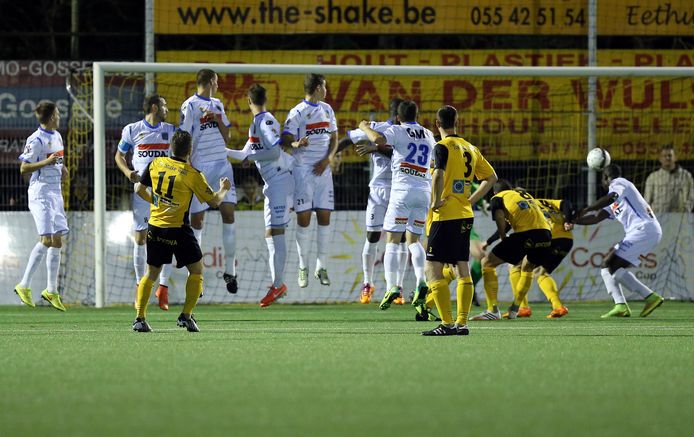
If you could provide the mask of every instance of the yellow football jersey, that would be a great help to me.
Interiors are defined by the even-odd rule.
[[[150,215],[149,224],[163,228],[175,228],[189,223],[188,214],[193,194],[202,202],[207,202],[213,199],[214,195],[212,188],[208,184],[204,175],[185,161],[174,157],[160,157],[154,159],[147,167],[141,180],[143,184],[152,188],[152,204],[150,208]]]
[[[468,200],[472,190],[473,179],[483,180],[494,174],[493,168],[476,147],[457,135],[450,135],[437,143],[437,147],[441,145],[447,149],[444,176],[443,191],[441,197],[447,201],[436,211],[432,212],[432,221],[443,221],[474,217],[472,206]]]
[[[492,199],[492,209],[499,200],[503,203],[506,219],[511,225],[515,233],[537,229],[551,230],[550,225],[543,212],[534,198],[529,194],[522,190],[517,189],[503,191],[495,195]],[[496,203],[494,199],[498,199]]]
[[[536,199],[545,216],[549,221],[551,226],[552,238],[573,238],[572,232],[564,230],[564,215],[561,210],[561,204],[562,200],[552,199]]]

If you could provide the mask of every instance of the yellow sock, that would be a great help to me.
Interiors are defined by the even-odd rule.
[[[428,309],[430,309],[434,308],[435,305],[434,296],[433,292],[429,292],[426,297],[425,304]]]
[[[137,294],[137,318],[145,318],[147,305],[151,294],[153,285],[153,281],[149,279],[149,278],[146,274],[140,281],[138,285]]]
[[[457,315],[456,324],[461,325],[467,325],[469,314],[472,303],[472,299],[474,291],[474,287],[472,282],[472,278],[470,276],[459,279],[456,289],[457,299]]]
[[[497,273],[495,268],[483,268],[483,276],[485,293],[487,301],[487,311],[495,311],[498,306],[497,298],[498,294],[498,280]]]
[[[200,274],[189,274],[186,284],[186,297],[182,313],[189,315],[193,313],[192,312],[203,290],[203,276]]]
[[[553,309],[558,309],[562,307],[562,303],[560,299],[557,285],[555,281],[549,274],[544,274],[539,276],[537,281],[539,286],[541,290],[545,295],[551,304]]]
[[[520,273],[521,271],[520,266],[510,266],[508,270],[509,272],[509,279],[514,299],[516,298],[518,294],[517,289],[518,291],[518,282],[520,278]]]
[[[453,325],[453,320],[451,310],[450,291],[446,279],[441,279],[439,280],[432,281],[428,284],[434,299],[439,315],[442,320],[442,324],[447,325]]]
[[[448,283],[449,284],[455,280],[456,280],[456,276],[454,271],[452,267],[448,264],[445,264],[443,268],[443,277]]]
[[[515,297],[514,304],[520,307],[523,301],[527,296],[527,294],[532,284],[533,272],[527,272],[521,271],[519,280],[517,284],[517,296]]]

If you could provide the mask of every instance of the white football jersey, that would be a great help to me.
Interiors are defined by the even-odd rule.
[[[390,188],[392,180],[391,162],[391,158],[378,152],[370,153],[373,167],[373,171],[369,186],[373,188],[377,187]],[[355,144],[362,141],[369,141],[368,137],[364,131],[358,129],[348,131],[351,141]],[[374,130],[382,134],[394,124],[391,121],[381,122],[372,121],[369,126]]]
[[[434,136],[431,131],[415,122],[407,122],[402,124],[389,127],[383,134],[387,143],[393,147],[393,155],[391,160],[392,178],[392,190],[404,190],[415,189],[431,191],[431,175],[429,170],[435,144]]]
[[[281,149],[280,144],[280,125],[276,119],[271,113],[266,111],[258,114],[254,117],[253,122],[249,127],[248,140],[250,146],[248,153],[249,157],[276,148],[280,148],[279,157],[268,160],[255,160],[255,163],[264,181],[268,183],[274,176],[291,170],[293,158]]]
[[[648,204],[634,185],[629,181],[624,178],[620,177],[614,179],[610,182],[609,193],[616,193],[619,197],[610,205],[604,208],[610,214],[610,218],[618,220],[623,226],[626,234],[644,225],[655,223],[659,226],[659,222]]]
[[[29,186],[30,193],[39,196],[50,191],[56,191],[60,192],[63,165],[64,151],[62,136],[58,131],[49,131],[39,127],[32,135],[27,138],[24,150],[19,159],[28,163],[35,163],[44,160],[54,153],[58,153],[59,157],[55,164],[45,166],[33,172],[30,179]]]
[[[326,157],[330,148],[331,134],[337,131],[336,118],[333,110],[330,105],[322,101],[315,104],[304,100],[291,109],[285,123],[283,133],[293,134],[296,142],[304,137],[308,137],[308,146],[295,149],[293,155],[297,161],[297,165],[309,166],[314,164]]]
[[[175,126],[169,123],[161,122],[154,127],[144,119],[137,122],[126,125],[122,130],[121,139],[118,145],[118,150],[122,153],[126,153],[131,150],[133,151],[132,161],[133,169],[141,175],[148,164],[155,158],[169,155],[169,148],[172,137],[175,131]]]
[[[194,167],[208,162],[223,161],[227,160],[226,149],[226,143],[213,116],[205,117],[205,113],[209,110],[221,115],[221,119],[225,126],[230,127],[231,125],[226,115],[222,102],[216,98],[206,98],[195,94],[182,103],[179,129],[189,132],[192,136],[193,148],[191,163]]]

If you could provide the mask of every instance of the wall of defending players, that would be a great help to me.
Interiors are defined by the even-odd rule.
[[[239,294],[230,297],[219,278],[223,272],[223,246],[213,239],[220,231],[213,229],[221,226],[219,215],[213,214],[209,216],[202,246],[206,288],[202,303],[256,303],[266,292],[265,284],[270,283],[262,228],[256,225],[263,219],[260,211],[237,212],[236,219],[243,236],[238,240],[237,261],[244,274],[239,275]],[[666,298],[694,301],[694,214],[659,214],[658,218],[663,228],[663,238],[656,251],[643,257],[641,266],[633,272],[638,278]],[[361,255],[364,236],[362,211],[337,211],[333,221],[329,265],[332,287],[322,287],[315,280],[305,289],[298,288],[293,281],[288,281],[289,291],[283,302],[357,302],[362,283]],[[575,244],[570,254],[553,274],[563,301],[603,301],[610,300],[600,276],[599,266],[610,246],[621,239],[623,231],[619,223],[606,221],[596,226],[577,226],[574,232]],[[132,252],[128,226],[121,225],[131,220],[130,212],[107,212],[108,230],[107,259],[115,260],[107,266],[107,304],[131,304],[133,287]],[[31,221],[30,212],[0,212],[0,289],[10,290],[23,272],[26,257],[35,242],[35,228],[25,225]],[[87,225],[73,234],[73,251],[64,257],[60,282],[65,302],[93,304],[94,266],[92,252],[93,237]],[[179,270],[172,278],[171,302],[182,301],[184,297],[185,273]],[[478,213],[474,224],[481,237],[487,238],[495,228],[489,217]],[[499,301],[512,301],[508,277],[504,266],[499,273]],[[385,290],[382,265],[377,261],[375,272],[376,296],[380,299]],[[90,212],[78,212],[82,217],[67,217],[72,223],[92,223]],[[287,271],[292,271],[298,263],[296,250],[288,250]],[[21,304],[12,293],[0,293],[0,304]],[[531,300],[545,301],[535,283],[529,294]],[[33,280],[37,284],[45,283],[45,270],[39,269]],[[410,265],[405,283],[409,289],[415,286]],[[294,225],[288,229],[288,241],[293,241]],[[485,299],[481,282],[476,291],[480,298]]]

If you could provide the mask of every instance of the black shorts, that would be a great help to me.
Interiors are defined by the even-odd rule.
[[[200,247],[191,227],[187,225],[176,228],[162,228],[151,225],[148,226],[147,239],[147,264],[158,267],[172,262],[172,256],[175,255],[177,262],[177,269],[197,262],[202,259],[202,253]]]
[[[551,243],[552,239],[550,230],[534,229],[532,230],[510,234],[501,242],[493,248],[492,253],[504,261],[512,265],[519,265],[526,255],[529,261],[536,266],[543,266],[547,268],[546,264],[548,263]]]
[[[474,219],[472,218],[459,219],[432,222],[427,243],[426,260],[452,264],[462,261],[466,262],[469,261],[470,247],[470,235]]]
[[[552,273],[569,253],[573,246],[573,239],[569,238],[558,238],[551,240],[550,253],[544,266],[548,273]]]

